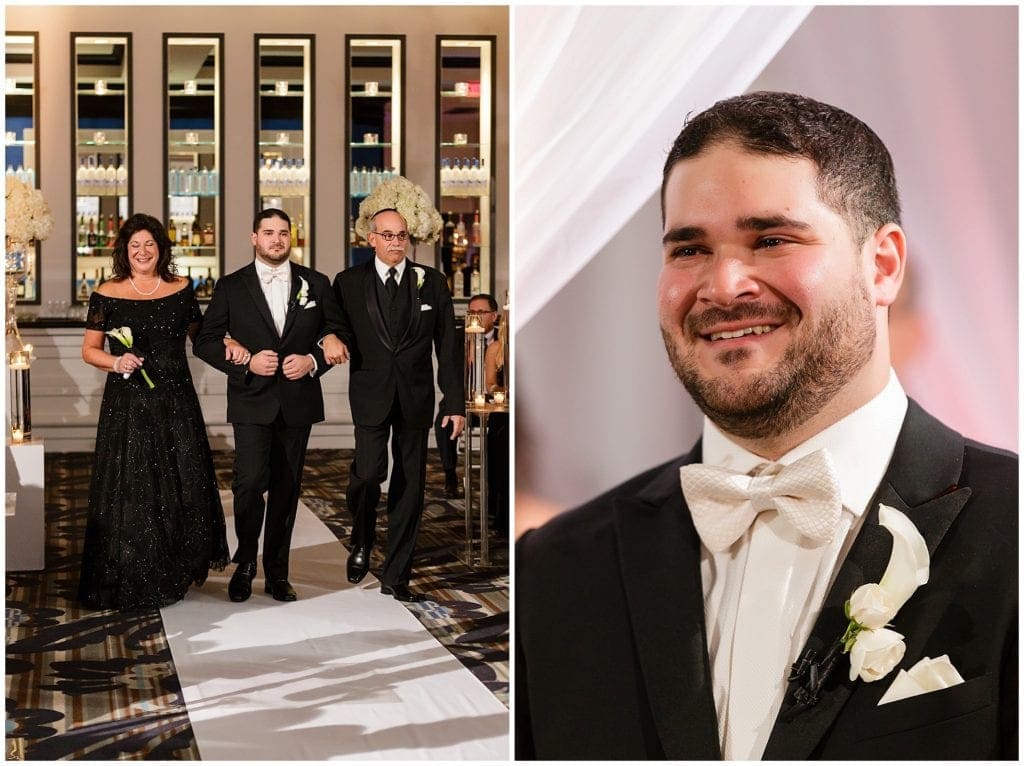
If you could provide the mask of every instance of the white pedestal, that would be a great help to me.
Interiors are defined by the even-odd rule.
[[[41,439],[28,442],[14,443],[8,440],[6,454],[6,488],[8,495],[6,515],[6,570],[13,571],[42,570],[45,566],[44,470],[44,447]],[[14,503],[10,503],[10,495],[15,495]]]

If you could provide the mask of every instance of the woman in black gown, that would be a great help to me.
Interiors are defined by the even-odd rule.
[[[89,608],[124,610],[161,607],[182,599],[192,583],[203,584],[210,568],[224,569],[229,558],[224,519],[202,413],[187,363],[184,337],[195,338],[202,316],[189,279],[171,274],[171,244],[160,220],[138,213],[124,222],[114,247],[112,279],[102,284],[90,298],[82,355],[86,362],[108,373],[99,418],[78,599]]]

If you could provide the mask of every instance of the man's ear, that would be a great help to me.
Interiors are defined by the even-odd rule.
[[[866,254],[870,259],[870,264],[875,302],[876,306],[890,306],[896,298],[904,278],[906,263],[906,237],[901,227],[893,222],[880,227],[869,239],[865,246],[869,250]]]

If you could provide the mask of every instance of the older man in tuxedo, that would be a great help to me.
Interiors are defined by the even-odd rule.
[[[434,417],[435,397],[432,350],[438,359],[437,380],[443,397],[439,405],[443,426],[451,425],[451,439],[458,439],[465,422],[464,380],[454,352],[455,334],[453,304],[444,274],[408,260],[409,233],[407,223],[397,210],[385,209],[373,215],[368,239],[376,254],[373,260],[338,273],[333,286],[341,307],[342,320],[337,333],[351,357],[349,397],[355,428],[355,452],[346,499],[354,521],[346,577],[355,584],[365,577],[376,536],[377,507],[381,484],[387,477],[387,447],[390,436],[394,464],[388,489],[387,508],[388,541],[381,577],[381,592],[403,602],[422,601],[423,595],[409,589],[415,544],[424,502],[427,438]],[[324,343],[328,361],[337,357],[330,341]]]
[[[544,759],[956,759],[1017,757],[1017,456],[972,442],[937,422],[906,397],[890,365],[886,314],[902,283],[907,252],[892,161],[880,139],[863,122],[836,108],[793,94],[755,93],[722,101],[688,121],[669,152],[662,181],[663,263],[657,294],[661,330],[672,366],[705,415],[703,437],[690,453],[632,479],[520,539],[517,561],[517,757]],[[851,621],[844,608],[858,586],[879,582],[896,544],[879,522],[881,504],[904,514],[931,565],[913,572],[928,579],[891,617],[891,634],[864,629],[866,655],[848,656]],[[915,693],[894,701],[895,689],[909,684]]]
[[[250,598],[261,529],[265,526],[263,560],[265,591],[278,601],[294,601],[298,596],[288,580],[290,543],[300,492],[305,453],[312,425],[325,419],[320,378],[330,367],[317,343],[329,329],[340,323],[340,312],[326,276],[290,260],[290,220],[286,212],[269,207],[255,216],[251,241],[256,255],[253,262],[219,280],[195,345],[196,355],[228,376],[227,417],[233,426],[235,445],[233,489],[235,529],[239,543],[233,559],[238,565],[229,583],[229,599],[239,603]],[[225,336],[231,339],[225,350]]]

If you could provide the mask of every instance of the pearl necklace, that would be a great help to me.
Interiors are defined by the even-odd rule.
[[[138,288],[130,276],[129,276],[128,280],[135,291],[139,294],[145,296],[149,296],[154,294],[159,288],[162,282],[162,280],[158,277],[156,284],[153,289],[148,292],[144,292]]]

